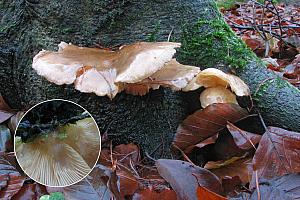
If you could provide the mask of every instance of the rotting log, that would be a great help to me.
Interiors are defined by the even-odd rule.
[[[87,1],[29,0],[2,0],[0,4],[0,16],[1,20],[0,33],[0,92],[12,107],[18,109],[25,109],[43,100],[55,98],[61,98],[75,101],[90,111],[95,118],[102,132],[107,131],[111,139],[116,143],[134,142],[140,144],[143,150],[149,153],[154,152],[156,157],[166,156],[168,147],[173,137],[177,127],[187,115],[199,108],[198,95],[199,91],[189,93],[173,92],[167,89],[160,89],[142,97],[127,95],[123,93],[119,94],[112,101],[105,97],[99,97],[92,94],[85,94],[74,90],[73,85],[57,86],[38,76],[31,66],[33,56],[42,49],[56,50],[57,44],[63,41],[85,46],[93,46],[97,44],[107,47],[111,47],[142,40],[166,41],[171,31],[171,41],[182,41],[183,46],[178,55],[181,62],[202,67],[216,67],[225,70],[229,64],[236,74],[249,84],[253,94],[258,89],[255,98],[255,103],[260,109],[265,120],[270,124],[294,130],[299,132],[300,95],[298,90],[286,82],[279,79],[265,68],[259,61],[236,37],[222,20],[213,0],[189,0],[185,1],[177,0],[164,1],[158,0],[123,0]],[[210,45],[198,41],[200,45],[193,43],[194,39],[202,39],[212,34],[220,34],[221,40],[217,37],[212,38]],[[224,48],[235,57],[224,57]]]

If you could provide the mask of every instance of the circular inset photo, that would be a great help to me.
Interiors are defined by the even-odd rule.
[[[15,135],[15,149],[17,161],[25,173],[32,179],[41,184],[54,187],[62,187],[71,185],[77,183],[88,175],[96,164],[100,155],[101,145],[101,136],[97,124],[91,115],[82,107],[70,101],[56,99],[43,102],[36,105],[26,112],[18,124]]]

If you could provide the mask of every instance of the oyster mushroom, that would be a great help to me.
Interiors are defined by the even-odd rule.
[[[116,51],[105,50],[93,48],[80,47],[62,42],[59,45],[59,50],[56,52],[47,51],[43,50],[34,57],[32,67],[36,70],[38,74],[44,77],[48,80],[58,85],[74,83],[77,90],[88,93],[92,92],[100,96],[104,96],[106,95],[112,98],[119,92],[122,90],[120,86],[126,83],[136,83],[150,76],[162,68],[165,64],[167,62],[171,60],[176,51],[175,48],[180,47],[180,43],[164,42],[158,42],[154,43],[140,42],[122,47]]]
[[[135,95],[143,95],[149,92],[149,89],[153,89],[153,90],[157,89],[161,86],[164,87],[168,87],[176,91],[181,90],[186,87],[191,80],[201,71],[198,67],[183,65],[177,62],[176,59],[172,59],[172,60],[166,63],[162,69],[154,73],[154,74],[147,78],[137,83],[133,84],[126,84],[124,88],[126,92]]]
[[[40,134],[31,141],[27,142],[22,142],[20,137],[16,137],[15,148],[17,160],[24,172],[31,178],[40,183],[50,186],[67,186],[78,182],[90,173],[93,167],[96,163],[99,156],[100,146],[100,136],[97,127],[92,118],[86,118],[76,122],[75,124],[67,124],[52,131],[46,134]]]

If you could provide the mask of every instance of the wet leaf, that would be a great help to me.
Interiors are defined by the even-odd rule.
[[[190,146],[194,145],[216,134],[223,129],[226,125],[228,121],[233,123],[245,117],[249,114],[246,110],[235,104],[227,104],[214,104],[210,105],[202,110],[197,111],[193,114],[187,117],[179,127],[178,127],[173,143],[175,145],[183,150]]]
[[[125,196],[130,196],[134,194],[135,192],[139,187],[139,183],[138,181],[133,175],[130,171],[124,170],[117,170],[117,174],[120,179],[120,193],[123,198],[125,198]]]
[[[13,144],[11,143],[13,143],[11,139],[11,134],[8,128],[4,125],[0,125],[0,151],[7,151],[9,148],[11,151]]]
[[[258,191],[256,188],[254,191],[251,195],[251,196],[248,194],[242,193],[243,197],[235,198],[232,199],[235,200],[244,200],[246,195],[247,196],[249,197],[245,199],[254,200],[260,200],[258,199],[265,200],[292,200],[299,199],[300,197],[300,176],[297,172],[297,174],[291,174],[271,179],[272,180],[259,179],[259,199],[258,196]]]
[[[237,146],[242,149],[247,150],[255,147],[256,144],[258,144],[262,136],[260,135],[251,133],[240,129],[233,124],[229,122],[228,121],[227,128],[233,137],[234,140]]]
[[[21,175],[12,164],[4,155],[0,155],[0,199],[9,199],[16,194],[20,190],[23,185],[25,178],[26,177],[21,176]]]
[[[30,184],[24,184],[23,186],[16,195],[13,196],[12,200],[22,200],[26,199],[35,200],[39,200],[39,198],[43,195],[48,194],[48,193],[45,186],[37,183],[34,183]]]
[[[0,110],[0,123],[2,123],[7,120],[15,114],[6,111]]]
[[[62,191],[58,188],[51,188],[46,190],[53,192],[56,191],[63,192],[64,195],[66,200],[80,200],[103,199],[109,199],[115,196],[117,199],[121,199],[120,193],[114,194],[111,189],[109,189],[108,185],[112,185],[117,188],[117,182],[115,182],[115,178],[113,178],[114,174],[110,169],[101,165],[96,165],[96,166],[93,170],[88,177],[77,183],[73,185],[69,186],[63,188]]]
[[[173,200],[177,199],[176,193],[172,190],[168,189],[164,189],[164,190],[158,192],[154,190],[148,189],[144,189],[140,191],[136,193],[135,193],[132,199],[133,200],[168,200]]]
[[[113,158],[117,160],[119,162],[125,165],[130,168],[130,162],[132,162],[134,164],[140,161],[140,151],[138,146],[132,143],[129,144],[123,144],[116,146],[113,150]]]
[[[8,127],[10,128],[11,132],[13,132],[14,133],[18,124],[22,117],[25,113],[24,111],[20,111],[18,112],[10,118],[9,122],[8,123]]]
[[[197,199],[200,200],[226,200],[228,199],[224,197],[209,190],[204,187],[200,186],[198,186],[197,191]]]
[[[5,101],[3,97],[0,95],[0,110],[5,111],[9,111],[7,112],[13,111],[11,109]]]
[[[208,169],[213,173],[216,175],[221,179],[225,178],[226,177],[233,177],[238,176],[244,184],[248,183],[251,179],[251,165],[252,157],[234,157],[229,160],[223,161],[209,161],[204,167],[204,168]]]
[[[285,174],[300,172],[300,133],[285,130],[280,128],[274,127],[268,127],[267,132],[263,135],[253,159],[253,170],[257,171],[258,177],[263,178],[269,179],[275,177],[281,176]]]
[[[179,199],[197,199],[197,192],[198,184],[209,189],[210,190],[219,194],[223,193],[222,192],[222,188],[220,180],[212,173],[206,169],[195,166],[185,161],[177,160],[160,159],[156,161],[157,169],[161,176],[168,182],[169,182],[172,187],[178,196]]]

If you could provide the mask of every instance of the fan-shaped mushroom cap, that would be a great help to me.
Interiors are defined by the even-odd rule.
[[[43,50],[34,57],[32,67],[36,70],[39,75],[43,76],[48,80],[58,85],[75,83],[76,89],[82,92],[93,92],[100,96],[108,95],[112,99],[121,89],[117,86],[125,83],[136,83],[150,76],[162,68],[166,62],[170,61],[175,53],[175,48],[180,47],[180,43],[162,42],[151,43],[147,42],[141,42],[125,46],[116,51],[103,50],[95,48],[78,47],[74,45],[61,42],[59,45],[59,50],[56,52],[52,52]]]
[[[200,99],[201,105],[204,109],[206,107],[209,105],[216,103],[234,103],[238,104],[236,97],[231,91],[227,89],[223,86],[217,86],[219,87],[214,87],[205,89],[200,95]]]
[[[94,67],[99,71],[107,69],[111,66],[111,61],[114,57],[113,51],[101,50],[96,48],[92,48],[78,47],[74,45],[62,42],[59,44],[59,48],[58,52],[54,52],[48,51],[43,50],[36,55],[33,59],[32,67],[36,70],[38,74],[44,77],[48,80],[58,85],[67,84],[71,84],[75,81],[77,72],[80,68],[86,66],[90,66]]]
[[[220,70],[213,68],[207,68],[199,73],[197,77],[196,83],[207,88],[212,87],[223,86],[225,87],[230,86],[231,90],[238,96],[248,96],[250,95],[250,91],[248,87],[239,77],[229,74],[224,73]]]
[[[16,147],[16,153],[18,161],[25,173],[37,182],[51,186],[66,186],[74,183],[79,181],[87,175],[91,170],[91,169],[78,152],[76,152],[73,148],[54,137],[45,138],[40,137],[29,143],[23,143],[17,146]]]
[[[20,141],[16,143],[16,156],[19,163],[25,173],[37,182],[51,186],[65,186],[76,183],[85,177],[91,170],[98,160],[100,148],[100,136],[96,125],[92,118],[84,118],[86,119],[79,120],[74,124],[68,124],[58,128],[52,132],[47,134],[42,134],[38,136],[32,141],[24,143]]]
[[[166,63],[163,68],[155,73],[149,77],[145,79],[140,82],[132,84],[126,84],[125,87],[126,92],[135,95],[142,95],[146,94],[149,90],[150,88],[156,90],[154,89],[158,89],[161,85],[163,87],[167,87],[171,88],[176,91],[180,90],[188,85],[188,83],[201,71],[198,67],[183,65],[177,62],[176,59],[172,59],[172,60]]]
[[[175,48],[180,47],[180,43],[164,42],[148,43],[150,42],[141,42],[129,45],[121,47],[117,53],[119,58],[114,61],[113,66],[118,69],[118,74],[115,82],[135,83],[141,81],[146,78],[150,76],[159,70],[164,66],[166,62],[170,61],[176,52]]]
[[[93,119],[91,118],[84,118],[86,119],[79,120],[74,124],[70,124],[66,126],[63,127],[64,131],[68,134],[68,138],[64,141],[78,152],[80,152],[80,154],[91,168],[94,166],[97,161],[99,154],[101,139],[99,134],[98,129]]]

